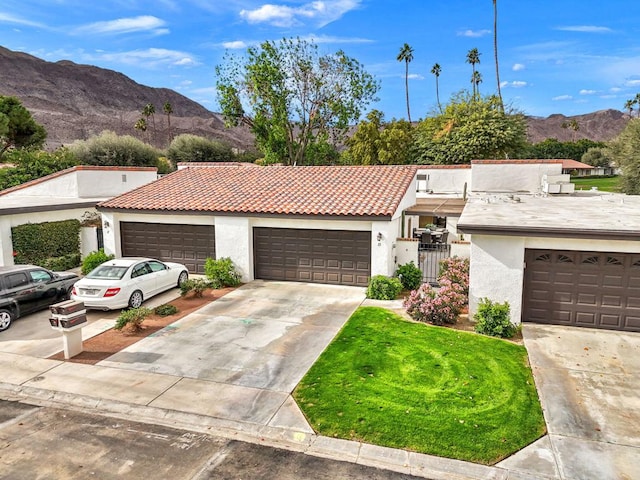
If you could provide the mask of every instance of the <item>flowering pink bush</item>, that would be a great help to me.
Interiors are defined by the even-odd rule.
[[[412,291],[402,304],[412,318],[418,321],[432,323],[436,325],[451,324],[456,323],[457,317],[466,302],[466,297],[460,285],[443,279],[439,289],[435,289],[428,284],[424,284],[416,290]]]
[[[468,295],[469,285],[469,259],[465,258],[461,258],[456,256],[457,257],[450,257],[441,261],[440,265],[438,281],[441,285],[444,280],[448,280],[453,283],[459,284],[463,289],[465,295]]]

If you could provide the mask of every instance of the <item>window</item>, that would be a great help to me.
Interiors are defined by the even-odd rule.
[[[167,269],[166,265],[160,262],[156,261],[149,261],[148,264],[151,270],[151,272],[155,272],[167,270]]]
[[[28,285],[29,282],[26,274],[21,272],[19,273],[10,274],[6,276],[6,284],[8,289],[17,288],[23,286]]]
[[[147,262],[136,265],[134,268],[131,275],[131,278],[135,278],[146,274],[151,273],[151,269],[147,263],[145,263]]]
[[[427,190],[427,186],[428,176],[425,174],[418,174],[417,177],[417,191],[420,192],[426,192]]]
[[[38,283],[44,283],[49,282],[52,278],[50,274],[46,271],[42,270],[34,270],[29,272],[29,274],[33,282]]]

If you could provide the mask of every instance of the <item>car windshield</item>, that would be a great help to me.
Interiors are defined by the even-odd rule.
[[[87,275],[86,278],[93,279],[122,279],[129,267],[125,266],[104,266],[104,265],[96,268]]]

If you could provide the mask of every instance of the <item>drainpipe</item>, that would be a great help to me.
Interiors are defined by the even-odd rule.
[[[403,211],[401,215],[401,238],[405,238],[405,212]]]

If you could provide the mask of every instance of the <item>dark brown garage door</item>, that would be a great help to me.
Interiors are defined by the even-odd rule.
[[[132,222],[120,222],[121,234],[121,246],[123,256],[141,256],[155,258],[165,261],[183,263],[191,273],[204,273],[204,264],[207,257],[215,258],[215,232],[213,226]]]
[[[371,232],[272,228],[257,228],[253,228],[255,277],[261,279],[295,281],[332,284],[366,286],[370,275],[371,243]]]
[[[640,332],[640,254],[544,250],[526,250],[525,259],[526,263],[524,285],[523,320],[532,322]]]

